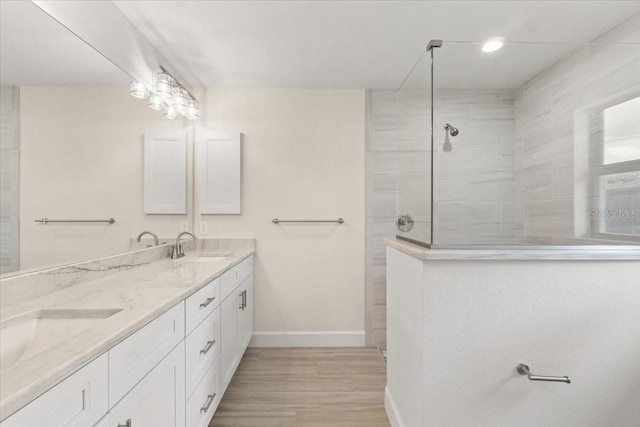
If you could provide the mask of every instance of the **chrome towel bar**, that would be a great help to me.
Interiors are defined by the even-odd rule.
[[[44,218],[34,220],[36,221],[33,222],[46,224],[49,223],[105,223],[114,224],[116,219],[112,218],[105,219],[87,220],[56,220],[50,219],[46,217],[42,217]]]
[[[523,363],[517,364],[517,372],[522,375],[527,375],[528,379],[534,381],[563,382],[569,384],[571,383],[571,379],[566,376],[561,377],[555,376],[542,376],[534,375],[530,372],[529,368],[530,367]]]
[[[281,220],[277,218],[275,218],[271,221],[275,224],[284,223],[337,223],[341,224],[345,223],[343,218],[339,218],[336,220]]]

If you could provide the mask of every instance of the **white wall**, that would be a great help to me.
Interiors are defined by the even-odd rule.
[[[595,427],[610,425],[629,427],[640,425],[640,367],[637,362],[640,347],[639,274],[639,261],[571,261],[549,260],[494,261],[488,260],[424,261],[422,271],[397,268],[416,259],[389,248],[390,293],[415,280],[422,282],[422,336],[414,339],[422,344],[422,426],[532,427],[543,426],[566,427],[572,426]],[[518,363],[526,363],[535,375],[570,376],[572,384],[529,381],[515,371]],[[389,374],[403,367],[393,356],[408,357],[402,348],[390,348],[393,342],[413,348],[413,342],[399,340],[390,342],[388,365]],[[390,333],[402,337],[412,336],[418,326],[397,323],[388,325]],[[396,402],[403,397],[391,395]],[[401,386],[391,392],[403,391]]]
[[[143,137],[145,131],[184,130],[190,132],[191,126],[181,120],[169,121],[160,112],[149,109],[146,100],[132,99],[127,87],[98,88],[94,87],[21,87],[20,92],[20,137],[21,141],[20,178],[20,268],[24,269],[100,257],[129,250],[129,240],[146,228],[165,236],[175,236],[180,230],[180,222],[189,220],[187,215],[145,215],[143,211]],[[45,216],[54,219],[89,219],[115,217],[116,224],[36,224],[34,220]]]
[[[255,280],[255,328],[257,336],[253,344],[360,344],[364,339],[364,90],[224,90],[208,89],[204,101],[206,114],[202,124],[208,131],[243,132],[242,215],[196,215],[196,233],[200,230],[199,221],[207,221],[210,237],[255,237],[257,241]],[[276,217],[283,219],[322,219],[344,217],[345,224],[274,224],[270,221]],[[335,331],[348,333],[336,336]]]

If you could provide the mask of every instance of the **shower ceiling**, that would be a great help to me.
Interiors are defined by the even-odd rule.
[[[153,2],[139,1],[115,1],[124,13],[171,62],[184,65],[179,71],[195,84],[224,87],[261,88],[397,88],[430,39],[483,41],[500,36],[507,41],[585,43],[640,10],[640,1],[292,1],[186,1]],[[561,45],[542,50],[522,50],[509,57],[508,45],[498,51],[513,66],[508,75],[484,73],[480,87],[516,86],[570,52],[571,46]]]

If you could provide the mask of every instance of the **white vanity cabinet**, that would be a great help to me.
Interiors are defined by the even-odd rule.
[[[34,426],[67,427],[205,427],[209,424],[253,334],[253,256],[250,256],[162,314],[84,367],[2,422],[0,427],[30,427]]]
[[[162,427],[185,427],[185,406],[184,343],[181,342],[146,376],[110,411],[108,427],[145,427],[149,426]]]
[[[221,378],[222,384],[221,391],[225,391],[233,376],[243,354],[246,349],[253,334],[253,257],[249,257],[232,269],[222,275],[221,284],[223,301],[221,305],[221,338],[222,342],[221,349]]]

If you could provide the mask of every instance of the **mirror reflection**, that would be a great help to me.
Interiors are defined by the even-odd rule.
[[[189,122],[183,119],[167,120],[162,114],[147,107],[147,101],[133,98],[129,93],[130,77],[99,53],[30,2],[2,2],[1,26],[1,55],[2,188],[1,267],[3,273],[69,263],[124,252],[131,248],[131,240],[144,230],[152,230],[160,236],[177,234],[188,222],[188,212],[170,215],[148,215],[144,213],[144,133],[179,135],[190,145],[192,131]],[[183,167],[188,161],[186,152]]]

